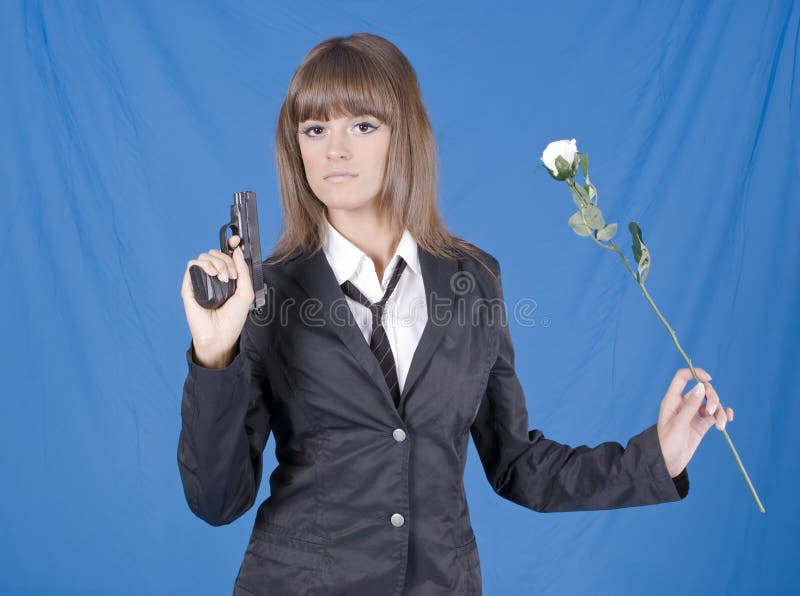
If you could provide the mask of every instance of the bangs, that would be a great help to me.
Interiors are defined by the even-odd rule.
[[[392,90],[388,77],[384,75],[380,66],[362,54],[343,47],[334,47],[318,56],[306,65],[303,73],[297,82],[297,90],[289,109],[289,116],[295,125],[307,120],[321,120],[325,121],[344,116],[371,115],[395,128],[396,95]]]

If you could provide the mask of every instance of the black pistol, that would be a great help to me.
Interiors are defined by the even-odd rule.
[[[255,193],[251,191],[234,192],[234,199],[230,209],[230,222],[223,225],[219,231],[220,250],[231,257],[233,251],[228,246],[227,228],[231,228],[234,235],[239,235],[244,258],[247,264],[255,295],[254,303],[250,305],[250,310],[261,312],[266,300],[263,276],[256,199]],[[216,276],[209,276],[200,266],[192,265],[189,270],[196,301],[204,308],[217,308],[228,300],[236,291],[236,279],[231,279],[227,282],[223,282]]]

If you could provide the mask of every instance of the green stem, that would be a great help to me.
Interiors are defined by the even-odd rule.
[[[593,230],[590,236],[596,244],[608,250],[614,251],[618,254],[629,273],[640,288],[643,294],[655,312],[659,319],[669,332],[674,344],[687,364],[694,378],[698,383],[702,382],[699,378],[691,360],[682,348],[675,333],[662,314],[649,294],[643,283],[633,269],[624,254],[611,239],[608,246],[596,238],[596,231]],[[761,513],[765,513],[765,510],[737,452],[726,430],[722,428],[721,432],[734,456],[740,470],[745,479],[751,493],[756,502]],[[574,179],[568,178],[567,182],[570,186],[575,187]]]
[[[682,348],[674,331],[668,323],[656,305],[643,283],[637,279],[625,256],[617,246],[609,239],[612,249],[619,254],[625,265],[628,270],[637,282],[643,294],[655,312],[659,319],[669,332],[676,347],[691,371],[692,375],[697,382],[702,383],[690,359]],[[724,428],[719,432],[722,432],[735,458],[739,468],[745,479],[751,493],[756,502],[761,513],[765,513],[765,510],[736,450],[726,430]]]

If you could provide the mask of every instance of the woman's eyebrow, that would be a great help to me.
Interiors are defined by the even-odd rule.
[[[380,118],[370,113],[363,113],[365,114],[360,114],[347,117],[347,119],[352,119],[371,118],[376,120],[380,120]],[[299,122],[300,125],[310,122],[328,122],[321,119],[310,118]]]

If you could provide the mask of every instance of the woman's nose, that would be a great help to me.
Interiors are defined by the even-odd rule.
[[[347,157],[350,155],[349,141],[345,132],[332,131],[329,137],[329,141],[327,151],[328,156],[332,158]]]

